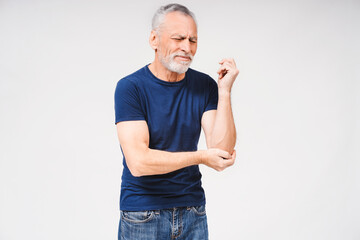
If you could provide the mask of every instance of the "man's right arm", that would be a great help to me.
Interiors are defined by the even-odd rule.
[[[164,174],[186,167],[200,164],[204,164],[218,171],[221,171],[234,164],[235,158],[235,153],[232,155],[220,149],[214,149],[202,150],[191,152],[170,152],[159,150],[149,148],[149,133],[146,121],[141,120],[137,121],[124,121],[116,124],[117,128],[118,138],[124,154],[126,161],[128,167],[133,176],[139,177],[140,176]]]

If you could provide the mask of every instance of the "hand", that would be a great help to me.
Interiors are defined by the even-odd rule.
[[[224,90],[230,92],[233,84],[236,78],[239,73],[239,71],[236,66],[234,59],[224,59],[219,62],[220,66],[221,65],[218,71],[217,72],[219,76],[218,79],[218,85],[220,90]]]
[[[204,151],[202,159],[202,163],[209,167],[213,168],[217,171],[222,171],[228,167],[232,166],[234,164],[236,156],[236,151],[234,150],[232,154],[232,155],[227,152],[220,149],[218,149],[212,148],[214,149],[209,149]]]

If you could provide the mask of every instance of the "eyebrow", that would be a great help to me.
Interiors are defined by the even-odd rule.
[[[179,34],[175,34],[170,37],[175,38],[179,38],[183,40],[187,38],[187,36]],[[193,36],[188,38],[190,39],[188,40],[193,41],[197,41],[197,37],[195,36]]]

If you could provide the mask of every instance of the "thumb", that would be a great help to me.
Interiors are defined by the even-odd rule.
[[[219,149],[219,156],[225,159],[229,159],[232,158],[232,155],[226,151]]]

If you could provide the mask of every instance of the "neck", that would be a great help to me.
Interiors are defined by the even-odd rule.
[[[181,74],[176,73],[169,70],[161,64],[161,63],[156,57],[154,61],[149,65],[149,70],[158,78],[164,81],[171,82],[176,82],[180,81],[185,78],[185,73]]]

